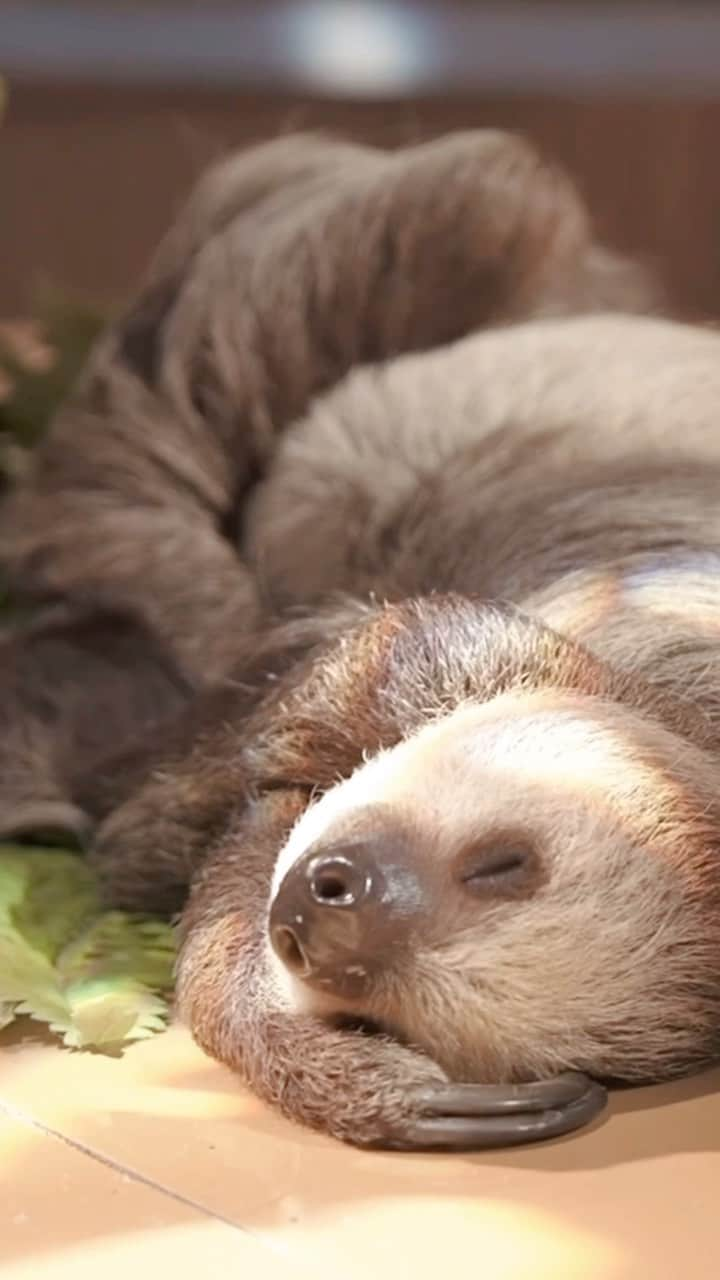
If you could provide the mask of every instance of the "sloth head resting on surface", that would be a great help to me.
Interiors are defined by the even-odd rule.
[[[160,308],[150,287],[103,347],[79,395],[94,395],[106,422],[118,421],[131,393],[156,415],[156,451],[189,483],[191,466],[166,436],[171,411],[222,444],[206,460],[207,494],[229,468],[242,518],[225,517],[223,542],[259,593],[257,614],[229,609],[226,564],[206,530],[207,577],[198,558],[199,523],[180,579],[182,526],[164,562],[173,593],[160,616],[153,592],[138,606],[139,579],[155,552],[151,534],[135,553],[104,557],[112,607],[133,607],[156,632],[186,610],[183,634],[163,636],[184,679],[199,691],[173,749],[161,725],[161,761],[123,803],[108,804],[120,766],[65,780],[76,808],[106,813],[92,849],[115,903],[174,909],[193,880],[183,918],[178,1001],[199,1042],[289,1115],[353,1142],[402,1146],[473,1146],[500,1132],[499,1102],[482,1085],[526,1083],[502,1104],[526,1108],[512,1141],[532,1135],[547,1100],[559,1133],[582,1105],[575,1076],[553,1097],[528,1083],[569,1071],[632,1082],[674,1076],[709,1063],[720,1051],[720,335],[630,311],[651,306],[643,279],[594,247],[572,188],[514,139],[492,137],[505,158],[499,182],[485,134],[400,153],[434,192],[433,219],[412,184],[395,184],[390,159],[344,148],[323,180],[322,199],[343,215],[323,225],[340,238],[361,188],[382,232],[362,273],[382,272],[372,294],[342,293],[333,274],[351,270],[347,257],[280,234],[289,217],[276,192],[268,216],[248,221],[249,194],[220,216],[223,182],[216,175],[164,251],[186,272]],[[282,357],[262,365],[266,323],[249,353],[236,315],[270,293],[281,325],[300,296],[306,391],[284,400]],[[485,241],[463,235],[468,202],[479,220],[505,228],[492,268],[494,306],[469,307],[463,283]],[[29,563],[51,487],[47,470],[15,502],[16,564]],[[273,234],[278,266],[240,272],[244,256]],[[518,165],[526,180],[511,236],[502,219]],[[190,668],[206,644],[214,665],[209,690]],[[399,201],[407,237],[399,251],[386,225]],[[202,209],[223,252],[202,259]],[[214,624],[207,602],[222,565],[225,574]],[[447,189],[432,167],[455,146]],[[253,201],[270,200],[250,155]],[[447,254],[442,272],[421,279],[432,254]],[[45,521],[43,551],[52,565],[53,533]],[[491,278],[487,261],[471,289]],[[371,200],[359,178],[371,172]]]

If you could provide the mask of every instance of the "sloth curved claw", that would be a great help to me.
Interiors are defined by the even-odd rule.
[[[448,1150],[482,1150],[525,1144],[561,1136],[589,1124],[606,1107],[607,1093],[603,1086],[580,1073],[566,1073],[551,1080],[515,1085],[448,1084],[422,1090],[414,1095],[420,1114],[410,1120],[380,1144],[387,1149],[413,1151]]]

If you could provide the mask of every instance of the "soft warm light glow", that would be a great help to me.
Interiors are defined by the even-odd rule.
[[[3,1262],[2,1271],[3,1280],[94,1280],[100,1277],[120,1277],[135,1274],[142,1276],[162,1275],[170,1271],[177,1275],[230,1276],[260,1277],[264,1280],[285,1280],[293,1274],[291,1265],[266,1245],[224,1223],[211,1220],[199,1220],[192,1223],[166,1223],[155,1229],[103,1233],[47,1252],[31,1252],[10,1262]]]
[[[301,6],[286,19],[290,27],[289,42],[297,64],[324,88],[355,93],[380,93],[397,90],[405,82],[413,83],[418,66],[424,63],[420,27],[405,17],[392,5],[379,6],[357,0],[330,6],[318,0]]]
[[[313,1216],[314,1229],[332,1228],[339,1240],[361,1234],[363,1242],[362,1261],[368,1275],[389,1275],[388,1241],[408,1240],[412,1266],[407,1273],[419,1277],[439,1276],[458,1270],[464,1276],[472,1274],[494,1280],[610,1280],[633,1273],[627,1253],[609,1240],[581,1229],[562,1217],[525,1204],[455,1193],[449,1197],[389,1196],[329,1207],[321,1220]],[[422,1261],[417,1257],[417,1236],[422,1235]],[[475,1261],[474,1267],[468,1266],[471,1256]]]
[[[45,1095],[51,1053],[57,1089],[50,1112],[43,1112],[42,1119],[55,1128],[76,1116],[90,1112],[105,1117],[116,1114],[165,1118],[226,1118],[231,1122],[245,1119],[263,1106],[234,1077],[201,1052],[184,1029],[174,1026],[155,1040],[144,1041],[126,1050],[121,1059],[88,1054],[71,1054],[54,1047],[28,1045],[22,1053],[9,1054],[2,1064],[0,1090],[15,1101],[21,1111],[33,1112],[35,1100]]]

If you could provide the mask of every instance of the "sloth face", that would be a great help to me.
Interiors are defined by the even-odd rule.
[[[713,838],[697,781],[709,768],[704,753],[631,708],[595,697],[549,689],[506,692],[481,705],[469,703],[431,721],[397,745],[368,759],[308,807],[279,853],[271,896],[269,938],[278,979],[291,1006],[334,1020],[365,1022],[427,1051],[454,1079],[521,1080],[573,1067],[601,1076],[628,1080],[673,1075],[710,1056],[720,1040],[720,953],[717,923],[711,937],[705,885]]]

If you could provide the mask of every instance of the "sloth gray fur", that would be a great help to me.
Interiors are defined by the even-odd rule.
[[[449,1080],[516,1081],[571,1068],[630,1081],[679,1074],[711,1060],[720,1045],[720,811],[717,794],[720,717],[719,472],[720,336],[651,316],[657,295],[644,274],[596,245],[573,185],[524,142],[503,134],[473,132],[390,154],[311,137],[287,139],[227,160],[204,178],[160,250],[137,300],[105,336],[2,519],[2,558],[18,593],[38,610],[35,620],[3,638],[1,822],[6,834],[60,827],[87,836],[113,902],[174,911],[184,902],[178,1002],[198,1041],[289,1115],[354,1142],[376,1143],[416,1113],[421,1089]],[[293,869],[314,851],[358,844],[394,852],[418,889],[417,909],[381,944],[377,930],[357,941],[362,993],[289,973],[268,943],[268,911]],[[487,853],[519,844],[529,855],[508,874]],[[372,1022],[386,1034],[370,1037],[347,1020]]]

